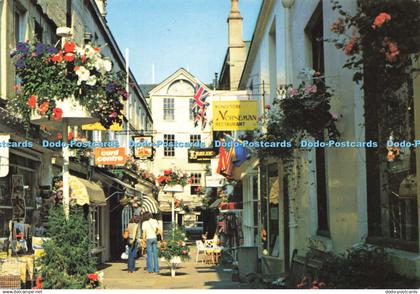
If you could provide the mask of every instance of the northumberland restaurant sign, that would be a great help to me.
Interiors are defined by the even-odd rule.
[[[234,101],[213,101],[213,131],[224,131],[247,130],[255,130],[258,126],[258,108],[257,101],[241,100],[243,101],[238,100]]]
[[[127,157],[125,153],[125,148],[123,147],[119,147],[121,148],[95,148],[95,165],[124,165],[127,159]]]

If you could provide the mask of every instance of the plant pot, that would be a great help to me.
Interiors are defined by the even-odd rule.
[[[30,118],[31,123],[37,125],[55,125],[60,124],[65,122],[69,125],[81,125],[94,123],[99,121],[99,119],[92,116],[90,112],[83,106],[73,97],[72,97],[61,100],[56,100],[56,107],[62,109],[63,111],[62,119],[58,120],[50,119],[45,115],[41,115],[36,109],[32,110]]]
[[[183,192],[184,190],[182,185],[166,185],[163,189],[164,192]]]
[[[172,257],[170,261],[169,261],[171,273],[171,277],[175,277],[176,275],[176,269],[179,265],[182,262],[180,257],[178,256],[174,256],[176,257]]]

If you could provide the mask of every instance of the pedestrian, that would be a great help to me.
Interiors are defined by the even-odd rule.
[[[135,270],[135,261],[137,253],[137,249],[138,227],[138,218],[134,216],[130,219],[130,221],[127,228],[128,232],[128,244],[129,248],[128,257],[128,272],[129,274],[134,272]]]
[[[157,247],[157,234],[162,232],[159,231],[159,226],[157,220],[153,218],[151,212],[146,212],[143,217],[142,229],[143,235],[143,239],[146,239],[146,243],[147,265],[147,271],[150,273],[154,272],[159,274],[159,269]]]

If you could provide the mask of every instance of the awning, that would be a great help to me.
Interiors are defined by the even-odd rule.
[[[92,204],[101,205],[106,205],[106,201],[105,196],[103,189],[99,185],[95,183],[75,176],[70,175],[69,179],[70,193],[70,199],[74,201],[78,205]]]
[[[152,213],[158,213],[159,211],[159,205],[157,201],[153,198],[151,196],[143,195],[142,204],[142,208],[146,211]]]
[[[130,197],[132,196],[136,196],[138,195],[140,191],[138,191],[134,188],[128,184],[115,177],[107,175],[108,174],[102,173],[101,173],[102,175],[119,184],[124,187],[125,192],[126,196]]]

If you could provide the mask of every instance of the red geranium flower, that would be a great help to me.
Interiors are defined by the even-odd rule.
[[[33,95],[31,96],[30,97],[27,102],[27,104],[29,107],[34,109],[36,106],[37,100],[37,96]]]
[[[164,171],[164,175],[170,175],[172,172],[172,170],[168,169],[170,170],[166,170]]]
[[[55,120],[59,120],[62,119],[63,111],[61,108],[53,108],[52,113],[53,111],[53,117]]]
[[[49,103],[47,102],[43,102],[38,109],[39,113],[42,115],[43,115],[48,111],[49,107]]]
[[[88,274],[87,276],[89,280],[94,281],[95,281],[95,282],[99,280],[99,278],[97,274],[91,273],[92,274]]]
[[[68,140],[72,140],[74,137],[74,136],[73,132],[69,132],[68,135]]]
[[[62,140],[63,138],[63,137],[61,133],[57,133],[57,136],[56,136],[58,140]]]
[[[74,52],[75,48],[76,48],[76,44],[73,42],[65,42],[64,47],[64,49],[66,53],[70,53]]]
[[[386,22],[390,20],[391,20],[391,15],[390,15],[387,13],[382,12],[376,17],[372,26],[373,29],[379,28],[380,27]]]
[[[74,60],[75,58],[75,54],[71,53],[67,53],[64,55],[64,59],[66,62],[70,62]]]
[[[54,55],[51,59],[53,62],[62,62],[63,58],[63,53],[64,52],[60,51],[58,53]]]

